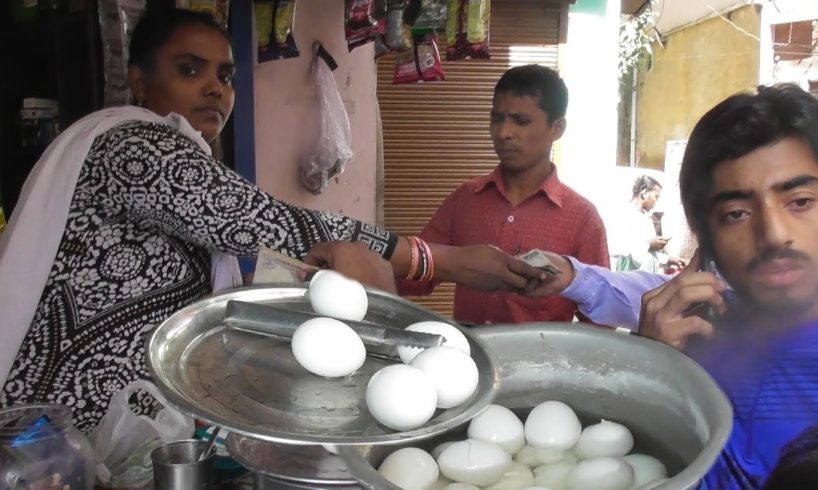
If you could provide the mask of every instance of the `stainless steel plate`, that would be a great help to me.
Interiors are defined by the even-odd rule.
[[[462,405],[448,410],[438,410],[430,421],[420,428],[405,432],[395,432],[378,424],[368,411],[365,402],[366,387],[371,375],[386,365],[401,361],[369,355],[362,368],[352,375],[338,379],[327,379],[309,373],[296,362],[288,342],[226,328],[220,325],[227,300],[237,300],[259,303],[274,303],[311,312],[304,285],[276,285],[244,288],[204,299],[176,313],[158,327],[148,339],[147,363],[156,384],[172,404],[184,412],[242,435],[285,444],[392,444],[424,439],[466,422],[490,404],[499,385],[499,366],[484,342],[467,330],[461,329],[470,342],[472,356],[479,369],[478,387],[474,395]],[[369,309],[365,320],[381,325],[402,328],[419,321],[431,320],[448,321],[444,318],[398,297],[369,289]]]
[[[230,433],[226,440],[228,451],[235,460],[250,470],[272,477],[298,483],[331,486],[357,485],[357,482],[349,472],[345,461],[320,445],[301,445],[297,446],[270,442]]]

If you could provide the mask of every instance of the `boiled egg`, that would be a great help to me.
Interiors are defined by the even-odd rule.
[[[492,442],[498,444],[507,452],[513,455],[522,449],[525,444],[524,426],[518,417],[509,409],[503,406],[495,404],[490,404],[479,414],[472,419],[469,425],[467,433],[469,438]]]
[[[632,467],[621,458],[607,457],[601,457],[580,461],[566,476],[565,482],[567,490],[628,490],[633,486],[634,474]]]
[[[418,448],[408,447],[397,450],[386,457],[377,470],[388,480],[405,490],[426,490],[438,480],[439,474],[439,469],[436,462],[429,453]]]
[[[365,289],[359,282],[349,278],[335,271],[323,269],[315,273],[309,285],[308,298],[314,311],[320,315],[348,320],[359,321],[365,317],[368,306],[368,298]]]
[[[395,430],[402,431],[412,430],[421,426],[431,419],[437,406],[437,390],[434,384],[420,369],[404,364],[394,364],[381,369],[372,376],[367,386],[366,395],[366,404],[373,417],[381,424]]]
[[[515,490],[534,483],[534,476],[530,468],[522,464],[518,463],[512,461],[507,467],[499,481],[490,486],[484,487],[484,490]]]
[[[478,370],[475,362],[469,355],[455,348],[443,346],[439,346],[424,350],[411,361],[410,366],[417,368],[426,374],[436,387],[437,393],[437,408],[448,409],[461,404],[471,397],[478,385]]]
[[[480,487],[471,484],[458,482],[454,482],[445,487],[444,490],[481,490]]]
[[[478,486],[487,486],[498,482],[502,477],[505,470],[511,462],[511,456],[496,444],[484,441],[470,439],[457,442],[444,450],[438,459],[440,470],[444,476],[456,482],[467,483]]]
[[[626,426],[610,421],[602,420],[600,423],[588,426],[583,430],[577,443],[573,450],[580,459],[587,459],[596,457],[613,456],[611,457],[623,456],[629,452],[633,447],[634,441],[632,434]]]
[[[639,487],[653,481],[662,479],[667,476],[667,471],[665,465],[657,459],[648,455],[636,453],[624,456],[624,460],[632,466],[635,476],[634,487]]]
[[[545,448],[557,450],[567,450],[576,444],[582,431],[581,423],[573,410],[567,404],[557,401],[547,401],[535,406],[529,414],[524,425],[524,431],[526,440],[529,445],[540,448]]]
[[[545,464],[549,464],[563,461],[570,452],[562,450],[546,448],[537,448],[526,445],[514,455],[514,460],[533,468]]]
[[[565,486],[567,476],[575,465],[573,462],[562,462],[544,465],[534,468],[535,483],[539,485],[551,488],[555,490],[562,490]]]
[[[653,490],[657,488],[668,481],[668,478],[659,478],[661,479],[654,480],[646,483],[638,487],[633,487],[637,490]]]
[[[363,364],[366,358],[366,351],[363,343],[357,333],[344,323],[335,319],[319,317],[310,319],[299,326],[293,333],[291,346],[294,357],[301,366],[312,373],[330,378],[349,375],[359,369]]]
[[[434,321],[423,321],[406,326],[406,330],[439,335],[443,336],[445,340],[442,346],[457,348],[470,356],[470,345],[465,335],[454,326],[444,322]],[[400,358],[403,362],[408,364],[424,349],[419,347],[402,346],[398,346],[397,351]]]

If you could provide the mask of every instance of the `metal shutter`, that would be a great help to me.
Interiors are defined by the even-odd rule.
[[[378,61],[378,98],[382,121],[384,160],[384,215],[386,228],[402,234],[417,234],[448,194],[464,181],[491,171],[497,162],[488,132],[489,118],[494,85],[505,70],[512,66],[531,63],[539,63],[556,69],[561,17],[561,9],[540,0],[492,0],[490,29],[491,60],[442,61],[446,77],[445,82],[404,85],[393,85],[394,56],[386,56]],[[435,311],[451,317],[454,287],[451,283],[438,286],[433,296],[412,299]],[[445,46],[440,45],[441,53],[445,53]]]

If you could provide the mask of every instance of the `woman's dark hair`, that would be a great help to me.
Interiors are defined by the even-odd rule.
[[[801,433],[782,449],[780,458],[764,485],[763,490],[814,490],[818,485],[818,425],[813,425]]]
[[[529,96],[537,98],[539,107],[546,113],[549,124],[565,116],[568,102],[568,93],[566,85],[557,72],[549,68],[538,65],[525,65],[512,68],[505,72],[495,86],[494,95],[501,93],[509,93],[515,96]]]
[[[759,86],[756,93],[745,93],[732,96],[720,103],[704,115],[695,126],[688,141],[680,172],[680,193],[688,222],[702,244],[709,247],[711,243],[708,225],[710,206],[709,198],[714,168],[722,162],[739,158],[760,148],[790,137],[798,138],[809,144],[814,155],[818,161],[818,99],[794,85],[783,84],[769,87]]]
[[[180,28],[193,25],[211,28],[223,34],[226,40],[230,42],[229,37],[215,21],[212,16],[206,13],[174,8],[158,7],[160,8],[148,8],[137,23],[130,38],[129,48],[128,67],[135,66],[148,73],[152,72],[155,66],[156,53],[174,34]]]
[[[636,197],[641,195],[643,193],[648,192],[655,188],[662,188],[662,186],[658,180],[650,176],[646,175],[642,175],[636,179],[632,189],[632,197]]]

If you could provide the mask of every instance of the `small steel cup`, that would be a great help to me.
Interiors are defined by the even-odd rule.
[[[154,490],[210,490],[214,488],[214,465],[215,451],[206,459],[199,461],[200,456],[207,446],[207,442],[198,440],[183,440],[166,444],[154,450],[151,454],[154,476]]]

